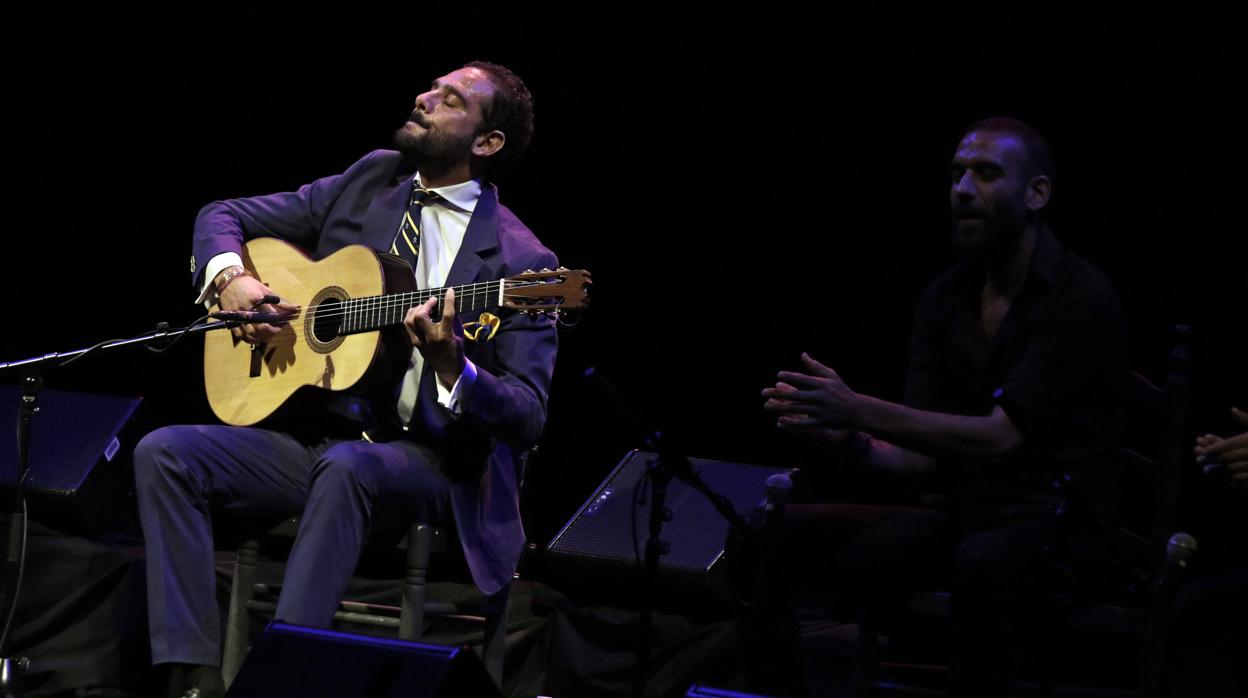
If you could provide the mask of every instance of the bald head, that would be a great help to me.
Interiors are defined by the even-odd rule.
[[[976,133],[994,134],[1008,136],[1020,145],[1025,157],[1026,177],[1030,178],[1045,176],[1052,182],[1055,172],[1054,161],[1050,147],[1038,131],[1022,121],[1006,117],[992,117],[972,124],[964,133],[964,137]]]
[[[993,119],[973,125],[962,139],[951,163],[951,203],[955,247],[971,256],[984,260],[1008,258],[1017,250],[1027,227],[1039,224],[1051,193],[1051,158],[1043,141],[1032,129],[1015,120]]]

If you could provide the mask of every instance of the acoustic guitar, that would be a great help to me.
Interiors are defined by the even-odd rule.
[[[370,372],[378,371],[384,334],[393,338],[409,309],[422,304],[432,297],[443,298],[446,288],[416,290],[412,270],[404,260],[358,245],[348,246],[317,262],[289,243],[272,238],[258,238],[248,242],[243,253],[244,266],[287,301],[298,304],[301,309],[270,342],[253,346],[221,330],[205,334],[204,371],[208,401],[216,416],[228,425],[252,425],[274,414],[295,393],[305,387],[338,392],[358,386]],[[550,313],[587,307],[591,279],[588,271],[563,269],[532,271],[507,278],[454,286],[456,311],[462,313],[502,308],[527,313]],[[440,306],[432,315],[440,317]]]

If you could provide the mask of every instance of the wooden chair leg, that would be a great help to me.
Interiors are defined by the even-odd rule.
[[[427,576],[433,541],[434,527],[424,524],[414,524],[409,528],[406,552],[406,568],[402,596],[399,632],[399,638],[407,640],[418,640],[423,632],[424,612],[427,594]]]
[[[510,583],[497,593],[486,599],[484,608],[485,622],[482,655],[484,666],[498,688],[502,689],[505,643],[509,605]]]
[[[222,662],[222,678],[227,688],[231,685],[239,670],[247,652],[250,627],[248,603],[254,597],[254,586],[259,544],[259,539],[251,539],[244,542],[239,548],[235,564],[228,610],[225,644]]]

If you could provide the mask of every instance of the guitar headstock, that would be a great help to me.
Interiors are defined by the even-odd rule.
[[[570,270],[562,267],[555,270],[528,271],[505,279],[503,294],[503,306],[527,313],[549,312],[562,310],[583,309],[589,305],[589,288],[592,284],[591,274],[585,270]]]

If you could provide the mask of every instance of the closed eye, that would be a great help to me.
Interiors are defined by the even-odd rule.
[[[982,180],[991,181],[1001,177],[1005,174],[1000,167],[993,165],[980,165],[975,168],[976,173]]]

